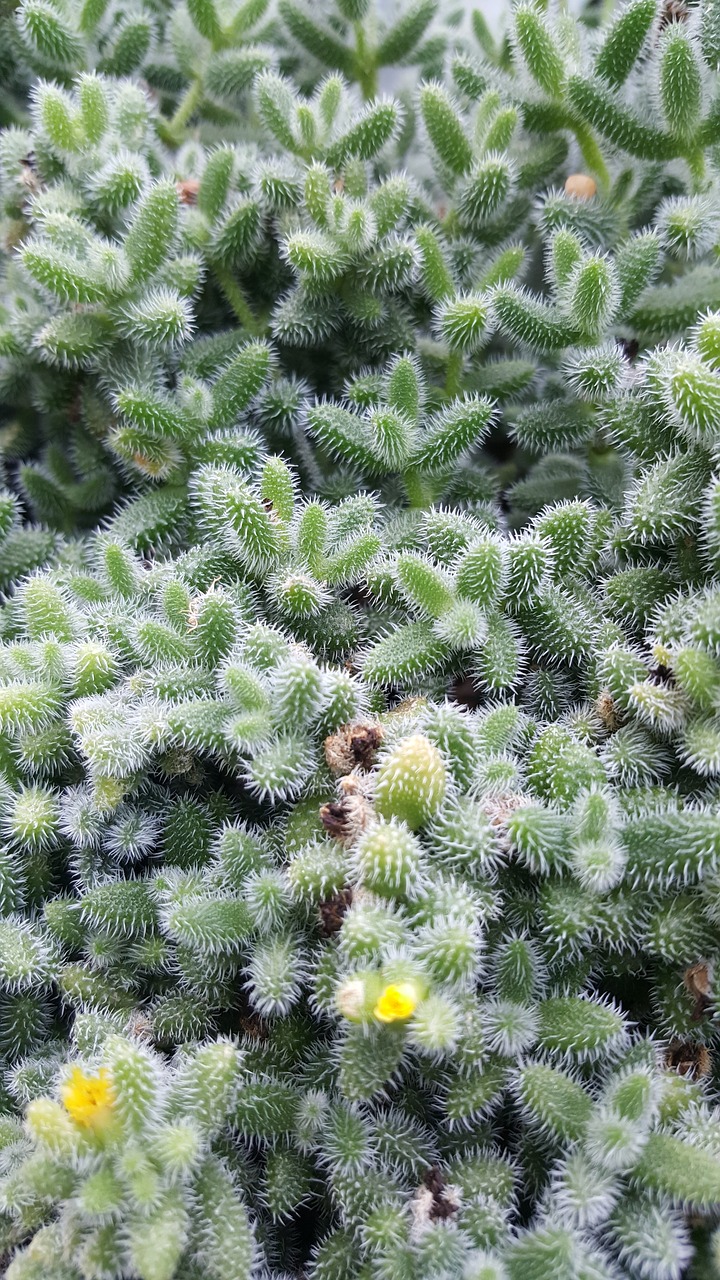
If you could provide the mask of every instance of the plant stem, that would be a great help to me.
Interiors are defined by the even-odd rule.
[[[601,188],[605,191],[609,190],[611,181],[609,173],[598,144],[595,138],[588,128],[576,120],[573,125],[574,132],[585,164],[597,177]]]
[[[686,159],[692,179],[693,192],[697,193],[703,190],[706,184],[706,172],[705,159],[702,150],[698,149],[687,154]]]
[[[459,352],[452,352],[448,360],[444,390],[447,397],[450,398],[459,395],[462,389],[463,355]]]
[[[195,78],[181,99],[175,112],[167,126],[167,134],[178,146],[182,138],[182,132],[201,102],[203,90],[201,78]]]
[[[238,321],[248,332],[257,335],[263,333],[264,325],[256,318],[241,286],[233,277],[230,271],[218,264],[213,264],[213,271],[218,283]]]
[[[377,95],[378,89],[378,76],[372,53],[367,46],[365,35],[365,31],[361,22],[356,22],[354,26],[356,44],[355,55],[359,84],[365,101],[373,100]]]
[[[410,467],[403,474],[403,481],[407,494],[410,507],[414,509],[424,509],[432,505],[433,495],[428,486],[416,468]]]

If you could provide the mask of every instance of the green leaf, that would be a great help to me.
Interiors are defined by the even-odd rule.
[[[685,140],[691,140],[700,115],[702,92],[701,72],[693,44],[678,24],[671,24],[663,34],[660,59],[660,96],[667,129]]]
[[[566,1141],[576,1141],[582,1137],[593,1109],[592,1099],[582,1085],[563,1072],[549,1065],[537,1063],[531,1063],[518,1069],[515,1086],[521,1106],[526,1110],[534,1121]]]
[[[618,103],[608,91],[595,80],[573,75],[568,81],[567,91],[569,103],[581,118],[598,130],[617,147],[638,158],[655,162],[674,158],[680,152],[680,145],[670,134],[645,124],[631,111]]]
[[[142,14],[135,17],[127,17],[114,31],[112,41],[105,46],[99,66],[103,72],[117,77],[128,76],[140,68],[151,45],[154,31],[151,21]]]
[[[633,1176],[648,1189],[667,1195],[678,1204],[707,1208],[720,1202],[720,1163],[712,1153],[668,1134],[656,1133],[650,1135],[640,1161],[633,1171]]]
[[[614,87],[624,84],[633,69],[642,50],[656,16],[658,5],[656,0],[632,0],[618,14],[605,37],[596,58],[595,67],[597,74]]]
[[[495,403],[485,397],[469,396],[464,399],[454,401],[444,410],[430,418],[423,437],[411,459],[412,464],[428,474],[441,472],[467,450],[481,443],[490,426]]]
[[[437,11],[439,0],[416,0],[389,30],[384,34],[375,51],[376,65],[380,67],[401,63],[409,56],[419,43]]]
[[[187,0],[187,8],[193,23],[200,35],[212,43],[218,41],[222,31],[214,0]]]
[[[377,100],[367,105],[346,131],[330,147],[326,156],[327,164],[339,169],[351,158],[366,160],[372,159],[396,134],[402,121],[402,115],[399,105],[395,100],[390,99],[385,101]]]
[[[207,158],[198,190],[198,207],[210,222],[215,222],[227,199],[230,190],[236,155],[230,146],[221,146],[211,152]]]
[[[293,3],[293,0],[279,0],[279,12],[291,36],[305,49],[322,64],[329,68],[339,70],[349,78],[354,78],[354,61],[351,51],[331,34],[326,28],[319,26],[301,5]]]
[[[538,8],[533,4],[520,3],[515,9],[513,15],[515,40],[529,72],[538,85],[553,99],[561,97],[565,76],[565,69],[562,56]]]
[[[595,1001],[578,997],[555,997],[541,1002],[539,1007],[540,1027],[540,1045],[548,1050],[571,1055],[578,1059],[594,1059],[625,1045],[628,1034],[625,1021],[621,1014],[611,1006]]]
[[[103,300],[105,293],[102,281],[84,264],[73,255],[51,247],[45,247],[44,242],[29,240],[24,246],[21,253],[23,264],[34,279],[57,297],[66,302],[79,303],[95,303]]]
[[[427,84],[420,90],[420,110],[430,139],[441,161],[453,174],[460,175],[468,171],[472,164],[473,154],[460,118],[448,94],[440,84]]]
[[[169,256],[174,244],[178,221],[178,196],[174,184],[163,180],[155,184],[141,202],[124,243],[125,252],[129,261],[133,280],[139,283],[153,275]]]
[[[454,292],[454,281],[438,236],[431,226],[422,226],[415,227],[415,238],[420,254],[420,273],[423,285],[428,296],[433,302],[440,301]]]
[[[31,50],[45,62],[57,67],[83,65],[83,45],[77,36],[63,18],[62,11],[46,0],[25,0],[19,8],[18,21],[23,36]]]
[[[434,634],[431,624],[424,622],[417,622],[398,627],[393,633],[372,645],[363,657],[362,670],[365,679],[372,684],[410,684],[437,668],[447,656],[445,646]]]
[[[271,356],[270,348],[263,342],[257,341],[245,344],[220,374],[212,388],[212,408],[211,425],[216,428],[234,425],[239,414],[244,411],[265,383],[270,366]]]
[[[255,91],[259,114],[265,127],[283,147],[292,154],[299,150],[292,126],[296,104],[296,99],[289,81],[273,72],[268,71],[261,74],[255,82]]]

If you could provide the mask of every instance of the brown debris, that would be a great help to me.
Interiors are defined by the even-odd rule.
[[[248,1039],[263,1043],[267,1041],[269,1037],[269,1030],[267,1025],[258,1013],[252,1012],[245,1014],[241,1014],[238,1019],[239,1026]]]
[[[693,1079],[699,1079],[708,1075],[712,1068],[711,1056],[707,1046],[699,1042],[674,1040],[669,1046],[665,1056],[665,1065],[666,1069],[675,1071],[679,1075]]]
[[[432,1201],[428,1209],[428,1215],[431,1221],[445,1220],[452,1217],[457,1212],[458,1204],[455,1188],[448,1186],[439,1165],[432,1165],[423,1176],[423,1186],[431,1193]]]
[[[353,901],[353,892],[351,888],[344,888],[325,901],[319,903],[320,926],[323,937],[330,937],[339,932],[342,926],[344,918]]]
[[[330,770],[335,776],[349,775],[356,768],[367,770],[373,766],[377,751],[383,740],[384,734],[380,725],[376,723],[357,723],[342,725],[337,731],[326,738],[324,744],[325,759]]]
[[[36,153],[31,150],[20,161],[21,170],[20,175],[20,184],[25,187],[30,195],[34,195],[40,190],[43,185],[38,173]]]
[[[365,810],[367,802],[360,796],[344,796],[340,800],[324,804],[319,811],[321,820],[328,834],[344,843],[351,843],[360,835],[367,825],[365,819]]]
[[[349,821],[347,807],[343,801],[329,802],[320,807],[319,814],[326,831],[334,838],[342,840],[346,838]]]
[[[126,1026],[126,1030],[127,1034],[145,1043],[152,1043],[154,1039],[154,1034],[152,1021],[149,1015],[145,1012],[141,1010],[136,1010],[130,1017]]]
[[[507,831],[507,821],[512,812],[527,802],[527,797],[519,792],[508,791],[494,796],[485,797],[481,804],[481,808],[489,820],[495,831],[501,849],[505,852],[509,852],[511,845],[511,841]]]
[[[196,205],[200,186],[199,180],[195,178],[189,178],[176,182],[176,189],[181,204],[192,206]]]
[[[337,800],[322,805],[319,810],[319,815],[326,830],[332,837],[348,844],[353,843],[375,820],[375,813],[366,793],[367,783],[364,788],[361,776],[354,773],[341,779],[338,785],[339,795]]]
[[[689,16],[689,10],[686,4],[681,0],[668,0],[662,10],[658,26],[658,31],[662,31],[668,26],[674,23],[682,23],[686,22]]]
[[[609,690],[603,689],[598,696],[595,705],[595,709],[606,731],[610,733],[615,732],[622,722],[622,712],[615,702]]]
[[[711,976],[708,964],[704,962],[700,962],[688,967],[683,976],[683,982],[687,991],[693,998],[695,1002],[693,1011],[691,1016],[693,1021],[701,1021],[712,1009],[713,1003],[711,985]]]

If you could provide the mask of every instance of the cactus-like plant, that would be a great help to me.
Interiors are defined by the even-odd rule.
[[[413,0],[391,15],[364,0],[191,0],[143,5],[24,0],[0,17],[0,408],[0,1265],[10,1280],[704,1280],[720,1274],[720,1084],[717,1068],[720,928],[720,199],[720,10],[716,1],[629,0],[603,16],[518,0],[498,33],[431,0]]]

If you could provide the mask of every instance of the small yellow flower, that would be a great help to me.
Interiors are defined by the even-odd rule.
[[[410,1017],[418,1004],[418,993],[414,983],[387,984],[375,1005],[374,1016],[381,1022],[388,1023],[404,1020]]]
[[[61,1089],[61,1099],[67,1111],[78,1126],[95,1130],[102,1128],[111,1120],[114,1097],[109,1072],[102,1067],[96,1076],[87,1075],[80,1067],[74,1067],[68,1079]]]

